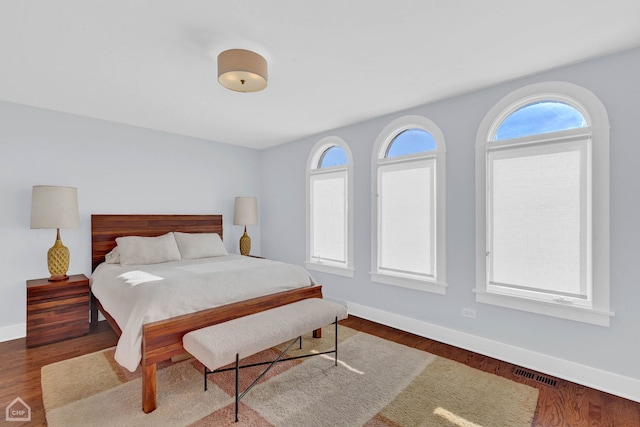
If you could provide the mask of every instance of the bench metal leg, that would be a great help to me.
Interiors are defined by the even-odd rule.
[[[235,378],[235,422],[238,422],[238,409],[240,397],[239,394],[239,371],[240,367],[239,362],[239,355],[237,352],[236,356],[235,373],[236,373]]]
[[[338,320],[337,315],[334,322],[335,326],[334,343],[334,348],[335,352],[334,357],[334,366],[338,366]]]
[[[221,369],[210,370],[204,365],[204,390],[207,391],[207,378],[209,374],[233,370],[235,371],[235,422],[239,421],[238,415],[239,411],[239,402],[271,369],[276,363],[286,361],[328,354],[334,354],[334,365],[338,366],[338,319],[337,316],[334,323],[335,327],[334,349],[327,351],[284,358],[283,357],[293,346],[297,342],[299,342],[299,348],[302,349],[302,336],[298,337],[291,341],[285,350],[280,353],[274,361],[261,362],[245,365],[240,365],[240,360],[239,353],[236,354],[235,366]],[[241,394],[239,391],[239,369],[257,366],[269,365]]]

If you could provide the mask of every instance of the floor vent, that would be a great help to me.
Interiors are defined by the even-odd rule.
[[[538,375],[530,371],[520,368],[514,368],[513,371],[514,374],[520,376],[530,379],[534,380],[537,382],[553,387],[557,387],[557,380],[542,375]]]
[[[517,375],[520,376],[531,379],[534,379],[535,375],[533,372],[527,371],[523,369],[519,368],[514,368],[513,372]]]
[[[535,381],[536,379],[536,381],[552,387],[556,387],[558,382],[554,379],[544,376],[540,375],[536,375]]]

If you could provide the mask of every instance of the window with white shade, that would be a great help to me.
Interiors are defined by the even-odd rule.
[[[318,142],[313,148],[309,157],[307,171],[307,254],[306,265],[308,269],[349,276],[353,276],[352,187],[352,163],[350,150],[344,141],[337,137],[327,137]]]
[[[444,294],[446,285],[445,274],[444,180],[445,174],[445,148],[443,134],[432,121],[420,116],[405,116],[390,123],[379,135],[374,148],[373,161],[372,262],[372,281]]]
[[[475,298],[480,302],[607,326],[613,313],[609,312],[608,177],[608,121],[605,108],[592,93],[573,84],[554,82],[528,86],[511,94],[498,103],[485,118],[478,133],[476,165],[477,263],[478,273]]]

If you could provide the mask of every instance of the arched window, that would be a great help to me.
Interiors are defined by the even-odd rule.
[[[478,243],[477,261],[482,271],[477,283],[476,291],[477,301],[603,325],[609,325],[608,250],[608,121],[604,107],[592,93],[573,84],[556,82],[533,85],[516,91],[498,103],[484,119],[477,136],[477,187]]]
[[[587,127],[585,116],[573,106],[563,102],[547,100],[544,101],[537,101],[523,106],[512,112],[501,122],[492,139],[496,141],[543,134],[560,131]]]
[[[351,153],[346,143],[338,137],[327,137],[319,141],[313,148],[308,158],[307,171],[307,250],[306,265],[309,269],[349,276],[353,276],[353,239],[352,164]]]
[[[392,122],[378,135],[373,154],[373,184],[372,258],[372,281],[445,294],[445,263],[444,208],[445,146],[443,134],[432,121],[420,116],[406,116]]]
[[[316,169],[325,169],[330,167],[339,166],[344,166],[348,165],[348,161],[347,156],[344,150],[341,146],[334,145],[327,148],[321,153]]]
[[[402,131],[397,135],[396,135],[388,146],[386,152],[385,157],[388,158],[412,154],[418,154],[436,150],[436,144],[432,135],[424,129],[413,128]]]

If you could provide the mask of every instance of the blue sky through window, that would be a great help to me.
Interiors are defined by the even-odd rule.
[[[436,143],[432,135],[428,132],[422,129],[409,129],[402,132],[395,137],[388,147],[386,156],[387,158],[392,157],[418,153],[428,151],[432,151],[436,149]]]
[[[580,112],[574,107],[564,103],[553,101],[543,101],[524,106],[511,114],[501,123],[493,138],[494,141],[540,134],[570,129],[585,127],[587,126],[586,120]]]
[[[343,148],[339,146],[333,146],[324,151],[324,152],[320,158],[318,165],[318,168],[324,168],[348,164],[348,160],[345,152]]]

